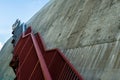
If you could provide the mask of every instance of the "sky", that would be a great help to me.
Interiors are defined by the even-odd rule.
[[[37,12],[50,0],[0,0],[0,50],[1,48],[8,39],[12,36],[11,31],[12,33],[12,25],[15,21],[15,20],[19,18],[21,21],[22,22],[26,22]]]

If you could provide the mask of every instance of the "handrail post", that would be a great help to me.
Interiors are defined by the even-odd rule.
[[[36,50],[37,55],[40,62],[40,65],[42,69],[43,75],[45,79],[46,80],[52,80],[52,79],[49,72],[43,57],[40,50],[36,40],[34,36],[33,35],[32,33],[31,35],[33,42],[34,46]]]

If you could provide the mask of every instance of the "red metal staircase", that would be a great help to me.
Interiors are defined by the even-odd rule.
[[[73,67],[70,63],[61,52],[57,49],[46,50],[46,49],[40,36],[39,33],[34,34],[33,35],[32,30],[30,26],[22,35],[18,41],[15,47],[14,46],[13,56],[12,61],[11,59],[10,65],[13,69],[16,75],[16,80],[83,80],[81,76],[79,74]]]

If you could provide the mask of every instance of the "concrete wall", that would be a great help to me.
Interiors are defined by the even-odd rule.
[[[120,36],[120,0],[70,0],[51,0],[47,5],[33,16],[27,23],[27,24],[32,26],[35,33],[36,31],[40,32],[47,45],[47,48],[53,48],[57,47],[61,49],[65,54],[66,56],[84,78],[86,80],[119,80],[120,78],[120,42],[119,44]]]
[[[69,0],[53,0],[53,2],[45,7],[32,18],[31,19],[28,23],[28,24],[33,26],[34,32],[39,31],[42,35],[48,48],[52,48],[57,47],[61,49],[65,54],[71,62],[82,75],[83,77],[84,75],[85,80],[118,80],[120,79],[119,74],[120,76],[120,45],[119,41],[120,37],[120,0]]]
[[[12,38],[10,38],[5,44],[0,52],[0,80],[14,80],[15,76],[15,75],[12,69],[9,65],[10,62],[12,58],[12,53],[10,53],[14,50],[13,49],[11,42]]]

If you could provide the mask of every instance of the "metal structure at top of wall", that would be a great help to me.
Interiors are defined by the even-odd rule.
[[[16,76],[15,80],[83,80],[83,79],[70,63],[65,57],[58,49],[46,50],[46,49],[40,36],[39,33],[33,34],[32,31],[31,27],[27,27],[29,28],[23,33],[22,34],[19,39],[14,48],[13,55],[13,57],[10,63],[10,65],[13,69],[16,75]],[[21,28],[17,28],[16,26],[16,30],[21,30]],[[16,35],[15,32],[14,35]],[[16,38],[15,40],[17,40]]]
[[[25,23],[21,23],[21,22],[18,18],[12,26],[13,33],[12,31],[13,36],[12,36],[13,38],[12,43],[14,47],[17,43],[22,33],[24,33],[26,31],[27,27]]]

